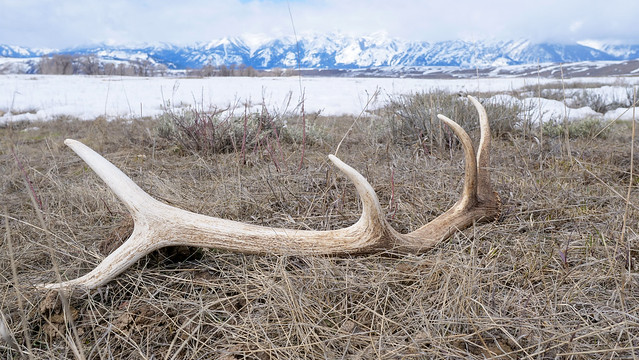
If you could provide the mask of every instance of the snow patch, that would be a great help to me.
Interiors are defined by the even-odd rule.
[[[632,108],[617,108],[617,109],[606,112],[603,118],[606,120],[612,121],[617,120],[630,121],[635,120],[639,115],[635,112],[634,114]]]
[[[296,77],[266,77],[246,78],[242,77],[186,78],[150,78],[134,77],[27,75],[0,75],[0,124],[16,121],[49,120],[64,114],[82,119],[94,119],[100,116],[108,118],[130,118],[142,116],[156,116],[163,113],[166,105],[177,107],[190,106],[207,109],[211,107],[225,108],[230,107],[243,108],[244,104],[265,104],[268,108],[279,112],[292,110],[300,104],[303,96],[306,112],[321,112],[326,115],[359,114],[364,110],[371,110],[385,105],[387,101],[397,95],[442,90],[453,93],[462,92],[471,94],[488,93],[511,93],[526,86],[558,82],[550,79],[509,78],[451,79],[351,78],[311,77],[300,79]],[[591,117],[600,118],[615,118],[623,111],[600,114],[587,107],[573,107],[560,101],[537,98],[533,90],[522,100],[509,95],[496,95],[486,101],[517,102],[522,109],[521,118],[528,121],[563,121],[564,117],[573,120]],[[629,88],[639,83],[639,77],[629,77],[622,80],[618,78],[590,78],[566,80],[565,85],[569,86],[571,82],[609,84],[600,88],[586,89],[602,96],[607,101],[623,98]],[[621,119],[628,119],[632,111],[625,113]],[[290,53],[291,61],[295,62],[295,55]]]

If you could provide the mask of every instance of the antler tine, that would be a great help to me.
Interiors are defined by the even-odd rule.
[[[500,212],[500,201],[498,195],[492,191],[488,169],[489,163],[490,137],[490,130],[486,111],[479,101],[471,96],[467,96],[478,110],[480,121],[480,142],[477,157],[470,138],[465,130],[454,121],[443,115],[438,114],[438,118],[448,125],[459,139],[464,153],[465,173],[463,190],[460,198],[454,206],[427,224],[408,234],[402,235],[404,240],[402,247],[409,251],[423,251],[434,246],[457,231],[466,228],[476,221],[487,221],[496,218]]]
[[[386,220],[377,195],[370,183],[360,173],[350,166],[346,164],[334,155],[328,155],[328,157],[331,161],[354,185],[362,203],[362,213],[358,222],[367,227],[375,227],[380,229],[392,229],[388,224]]]
[[[104,182],[125,205],[134,217],[140,211],[140,204],[146,204],[142,207],[147,207],[161,203],[150,196],[126,175],[119,169],[110,162],[90,148],[82,143],[72,139],[67,139],[63,142],[76,153]]]
[[[80,288],[89,289],[101,286],[115,277],[145,255],[161,247],[175,245],[187,245],[247,253],[301,254],[320,255],[358,254],[390,249],[407,252],[420,252],[430,248],[459,230],[468,227],[477,221],[493,219],[499,215],[500,200],[492,190],[489,172],[490,131],[486,113],[482,105],[474,98],[468,96],[479,112],[481,131],[481,138],[477,155],[467,133],[454,121],[442,115],[437,116],[448,125],[460,140],[464,154],[465,170],[464,187],[460,198],[453,207],[427,224],[408,234],[399,234],[387,222],[374,189],[362,175],[333,155],[328,155],[331,162],[353,183],[362,202],[362,215],[357,222],[346,228],[327,231],[296,230],[253,225],[201,215],[170,206],[154,199],[111,163],[82,143],[69,139],[64,142],[84,160],[125,204],[134,219],[134,230],[129,239],[87,274],[76,279],[60,283],[38,285],[43,288],[60,290]]]
[[[477,170],[478,176],[477,185],[478,189],[477,191],[478,195],[481,199],[488,200],[494,196],[490,179],[490,175],[488,169],[490,165],[491,130],[490,129],[487,113],[485,109],[479,101],[474,97],[469,95],[468,97],[475,107],[479,115],[480,129],[480,140],[477,152]]]
[[[110,254],[93,269],[88,273],[78,278],[58,283],[42,284],[36,286],[45,289],[61,290],[66,289],[72,290],[81,289],[93,289],[103,285],[124,271],[132,265],[139,259],[153,251],[168,245],[160,241],[152,241],[147,231],[149,228],[139,221],[134,224],[134,230],[130,237],[119,247]]]
[[[456,206],[464,209],[467,208],[475,203],[477,195],[477,165],[472,141],[466,131],[454,121],[443,115],[439,114],[436,116],[449,126],[458,138],[462,146],[464,155],[465,173],[463,191],[461,197]]]

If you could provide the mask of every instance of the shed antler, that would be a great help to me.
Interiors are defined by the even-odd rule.
[[[324,231],[295,230],[252,225],[198,214],[167,205],[152,198],[116,167],[91,149],[77,141],[69,139],[64,142],[83,159],[111,189],[130,211],[134,221],[134,229],[129,239],[108,256],[92,271],[76,279],[58,283],[39,285],[44,288],[53,289],[83,288],[90,289],[101,286],[121,273],[141,257],[161,247],[179,245],[214,248],[245,253],[309,254],[318,255],[360,254],[390,249],[402,252],[422,252],[434,246],[455,232],[468,227],[478,221],[494,220],[500,214],[500,199],[492,189],[489,172],[490,131],[486,111],[476,99],[468,96],[480,115],[481,137],[476,157],[471,138],[457,123],[442,115],[437,116],[449,126],[460,140],[464,152],[465,176],[462,195],[453,207],[427,224],[409,234],[400,234],[387,223],[376,193],[368,182],[361,174],[331,154],[328,159],[354,183],[362,203],[362,215],[356,223],[343,229]]]

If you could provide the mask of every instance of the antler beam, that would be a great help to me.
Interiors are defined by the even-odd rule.
[[[129,238],[90,272],[78,278],[60,283],[44,284],[39,287],[50,289],[93,289],[105,284],[121,273],[146,254],[166,246],[183,245],[221,249],[236,252],[265,254],[269,253],[284,254],[336,255],[369,253],[389,249],[410,253],[422,252],[434,246],[454,233],[467,227],[478,221],[491,221],[500,214],[500,199],[492,189],[489,172],[490,131],[486,111],[474,97],[468,96],[480,115],[480,142],[476,156],[470,137],[456,122],[442,115],[437,116],[449,126],[460,140],[464,152],[465,170],[464,188],[461,197],[453,207],[427,224],[409,234],[400,234],[387,223],[376,193],[366,179],[357,171],[332,155],[328,156],[332,163],[353,183],[362,202],[363,213],[356,223],[346,228],[328,231],[316,231],[296,230],[252,225],[198,214],[167,205],[152,198],[115,166],[88,147],[75,140],[68,139],[64,142],[85,161],[127,207],[134,220],[134,230]]]

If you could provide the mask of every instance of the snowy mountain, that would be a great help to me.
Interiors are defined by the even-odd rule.
[[[155,64],[162,64],[171,69],[200,68],[207,65],[219,66],[223,65],[250,66],[256,69],[289,68],[316,69],[355,69],[386,67],[450,66],[465,68],[479,68],[544,63],[630,60],[639,58],[639,45],[614,45],[587,43],[564,44],[546,43],[534,43],[528,40],[506,41],[464,41],[460,40],[436,42],[410,41],[391,38],[384,33],[376,33],[369,36],[356,37],[333,33],[329,34],[311,34],[302,36],[296,41],[295,37],[270,38],[245,36],[221,39],[184,46],[178,46],[165,43],[137,46],[98,45],[56,50],[32,49],[16,46],[0,45],[0,58],[33,58],[54,54],[79,55],[93,55],[104,61],[145,61]]]
[[[31,58],[40,56],[48,53],[55,52],[55,50],[45,49],[31,49],[24,47],[18,46],[4,45],[0,44],[0,57],[11,58]]]

